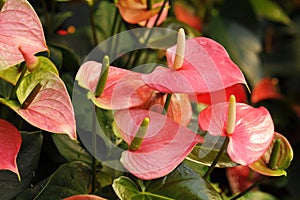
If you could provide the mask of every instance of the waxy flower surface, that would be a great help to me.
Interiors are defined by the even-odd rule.
[[[147,110],[133,109],[121,110],[115,113],[115,121],[118,132],[129,146],[132,142],[136,134],[139,129],[142,122],[146,117],[150,119],[150,122],[147,128],[145,135],[142,139],[143,141],[137,150],[127,150],[122,153],[121,158],[121,162],[128,171],[138,177],[146,180],[158,178],[167,174],[176,168],[192,150],[197,143],[203,142],[203,138],[185,127],[166,117],[166,116],[159,113]]]
[[[5,169],[5,170],[9,170],[15,173],[16,173],[20,180],[20,176],[16,161],[18,153],[20,149],[22,140],[21,135],[17,128],[15,127],[10,123],[4,120],[0,119],[0,170]]]
[[[258,160],[265,152],[267,150],[273,139],[274,133],[274,127],[272,119],[267,109],[263,107],[255,108],[243,103],[236,103],[236,118],[234,130],[232,134],[227,134],[226,130],[228,107],[229,103],[224,102],[209,106],[199,114],[198,122],[201,129],[209,132],[209,134],[216,136],[229,136],[229,142],[227,152],[230,157],[233,161],[242,165],[248,165]]]
[[[108,78],[106,82],[104,90],[101,96],[97,97],[94,94],[98,81],[99,81],[102,64],[94,61],[88,61],[81,66],[75,78],[80,86],[89,90],[89,96],[96,105],[101,108],[108,109],[124,109],[138,106],[144,103],[151,97],[152,93],[152,89],[146,86],[141,79],[141,74],[127,70],[115,67],[109,67]]]
[[[23,52],[27,55],[34,55],[35,53],[48,50],[45,40],[42,26],[40,21],[37,15],[34,10],[29,3],[25,0],[6,0],[4,5],[0,13],[0,70],[3,70],[9,67],[17,64],[24,61]],[[20,47],[22,48],[22,52],[20,51]]]
[[[157,67],[152,73],[143,75],[142,78],[145,83],[150,87],[158,91],[166,93],[186,93],[193,94],[214,92],[234,85],[239,83],[246,84],[246,81],[241,71],[237,65],[233,63],[225,49],[218,43],[208,38],[202,37],[195,38],[186,40],[183,62],[182,66],[178,68],[173,68],[175,60],[177,48],[178,44],[168,49],[166,53],[169,68],[163,67]]]

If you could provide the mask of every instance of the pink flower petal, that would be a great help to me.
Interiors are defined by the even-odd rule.
[[[271,144],[274,133],[274,127],[272,119],[267,109],[263,108],[265,107],[254,108],[246,104],[241,103],[237,103],[236,106],[237,112],[236,119],[236,123],[234,132],[229,136],[230,139],[227,151],[228,154],[233,161],[243,165],[247,165],[252,163],[259,159],[264,153],[267,149],[270,144]],[[199,125],[202,130],[207,130],[211,134],[215,136],[226,136],[225,128],[226,126],[228,103],[219,103],[208,107],[199,114]]]
[[[186,93],[193,94],[213,92],[232,86],[239,83],[246,84],[245,79],[240,69],[231,60],[225,49],[218,43],[208,38],[202,37],[197,37],[186,41],[186,47],[183,66],[179,69],[175,70],[172,68],[176,52],[176,45],[168,49],[166,54],[168,62],[169,68],[157,67],[152,73],[143,75],[142,78],[148,86],[158,91],[166,93]]]
[[[76,195],[69,197],[63,199],[66,200],[105,200],[104,198],[94,195]]]
[[[93,94],[96,88],[100,75],[102,64],[94,61],[88,61],[81,66],[76,76],[76,81],[77,79],[80,86],[90,90],[89,96],[97,106],[106,109],[123,109],[138,106],[142,104],[150,98],[153,90],[146,86],[141,79],[141,74],[120,68],[112,67],[109,68],[109,73],[105,88],[103,94],[99,97],[96,98]]]
[[[149,117],[150,121],[146,134],[142,143],[138,150],[134,151],[123,151],[121,158],[121,162],[128,171],[138,177],[146,180],[158,178],[167,174],[177,167],[192,150],[197,143],[203,142],[203,138],[190,130],[169,119],[164,115],[152,111],[146,110],[130,109],[132,110],[122,110],[115,113],[115,121],[118,129],[123,139],[130,145],[144,118]]]
[[[68,134],[71,139],[76,139],[76,129],[74,113],[73,107],[69,96],[66,88],[63,82],[60,78],[55,75],[51,73],[47,73],[41,77],[41,83],[43,86],[31,103],[26,109],[18,108],[16,110],[17,113],[32,125],[44,130],[55,133],[64,133]],[[18,94],[19,99],[23,98],[24,94]],[[21,102],[23,103],[23,99]]]
[[[20,180],[20,177],[16,161],[18,153],[19,152],[22,140],[20,133],[13,125],[8,122],[4,120],[0,119],[0,170],[9,170],[17,174]]]
[[[34,10],[29,3],[25,0],[6,0],[4,5],[0,13],[0,70],[3,70],[10,66],[17,64],[25,60],[24,59],[18,47],[22,47],[22,50],[27,54],[31,54],[33,55],[38,52],[48,50],[45,40],[42,26],[38,17]]]

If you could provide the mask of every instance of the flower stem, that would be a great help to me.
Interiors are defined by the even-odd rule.
[[[223,154],[225,150],[228,145],[229,141],[229,137],[227,136],[226,136],[222,146],[218,153],[213,162],[209,168],[206,172],[203,177],[205,178],[203,179],[207,179],[217,164]]]
[[[95,159],[97,149],[96,140],[97,140],[96,125],[97,120],[96,117],[96,106],[94,106],[94,110],[95,109],[92,113],[92,145],[93,152],[92,153],[92,178],[91,189],[91,193],[94,193],[96,189],[96,157]]]
[[[11,92],[9,96],[9,99],[11,99],[15,98],[16,94],[16,92],[21,82],[25,75],[27,68],[25,64],[25,62],[22,62],[20,66],[20,67],[22,70],[19,78],[18,79],[16,84]]]
[[[162,114],[164,115],[167,114],[167,113],[169,106],[171,100],[172,94],[167,94],[166,100],[164,106]]]
[[[252,185],[242,192],[230,199],[232,200],[236,200],[243,196],[244,195],[249,192],[253,189],[260,185],[260,184],[268,178],[267,176],[263,176],[262,178]]]
[[[98,41],[96,33],[96,29],[94,17],[93,12],[94,4],[90,4],[88,5],[89,7],[89,13],[90,23],[92,31],[92,33],[95,47],[97,44],[98,46]]]

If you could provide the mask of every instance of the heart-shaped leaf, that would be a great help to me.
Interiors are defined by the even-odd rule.
[[[20,176],[16,161],[18,153],[20,149],[22,140],[20,133],[17,128],[10,123],[4,120],[0,119],[0,170],[9,170],[15,173],[16,173],[20,180]]]
[[[0,102],[1,102],[8,106],[16,112],[29,123],[39,128],[50,132],[57,133],[64,133],[69,135],[71,139],[76,139],[76,130],[74,113],[72,104],[63,81],[59,77],[52,73],[42,71],[40,72],[30,74],[23,79],[17,91],[17,96],[21,104],[21,105],[16,101],[0,98]],[[21,106],[30,94],[37,84],[43,85],[37,94],[26,108],[22,108]]]
[[[186,159],[190,160],[190,161],[204,165],[209,166],[211,165],[213,161],[216,157],[219,151],[219,149],[215,148],[209,148],[204,145],[198,145],[196,146],[195,146],[191,153],[188,155]],[[216,167],[224,168],[236,166],[237,164],[231,160],[229,156],[226,154],[224,152],[217,164]],[[207,137],[206,140],[207,142]]]
[[[24,61],[23,56],[19,49],[20,46],[23,52],[33,55],[38,52],[47,50],[47,48],[45,40],[42,26],[38,17],[34,10],[28,2],[27,0],[6,0],[4,5],[0,13],[0,50],[0,71]]]
[[[90,182],[91,168],[86,164],[79,161],[74,162],[61,165],[57,171],[51,176],[48,182],[40,193],[34,198],[40,200],[47,200],[62,199],[70,196],[82,194],[88,194],[88,189]]]
[[[205,200],[209,200],[213,199],[216,200],[221,199],[220,195],[216,192],[214,188],[201,177],[188,167],[182,164],[178,167],[172,172],[166,176],[161,178],[149,181],[145,181],[137,180],[138,185],[132,180],[127,177],[123,176],[119,178],[114,180],[113,186],[114,190],[118,196],[122,200],[129,200],[127,199],[135,200],[146,199],[167,200],[182,199]]]

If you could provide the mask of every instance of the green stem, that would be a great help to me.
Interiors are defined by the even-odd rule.
[[[170,103],[172,95],[173,94],[167,94],[166,100],[164,106],[162,114],[164,115],[167,114],[167,113]]]
[[[96,111],[97,107],[95,105],[94,108],[95,110],[91,113],[93,113],[92,126],[92,147],[93,151],[92,158],[92,180],[91,193],[94,193],[96,189],[96,157],[95,159],[97,148],[96,141],[97,137],[96,128],[96,121],[97,123],[96,116]]]
[[[205,178],[203,179],[207,179],[217,164],[223,154],[225,150],[228,145],[229,141],[229,137],[227,136],[226,136],[222,146],[218,153],[213,162],[209,168],[206,172],[203,177]]]
[[[27,68],[25,64],[25,62],[22,62],[20,66],[20,67],[22,70],[22,71],[19,78],[18,79],[16,84],[10,94],[9,99],[11,99],[15,98],[16,94],[16,92],[19,86],[25,75]]]
[[[111,31],[111,36],[113,36],[119,33],[121,29],[121,18],[120,18],[118,9],[116,7],[115,14],[113,24],[112,33]],[[111,42],[111,46],[110,44],[109,51],[113,50],[111,51],[113,52],[109,52],[109,56],[114,58],[115,57],[118,44],[118,38],[120,37],[112,37]]]
[[[262,178],[252,185],[242,192],[230,199],[232,200],[236,200],[243,196],[244,195],[252,190],[258,186],[269,177],[266,176],[263,176]]]
[[[93,5],[95,4],[90,5],[89,3],[88,7],[89,5],[89,13],[90,23],[92,31],[93,39],[94,41],[94,45],[97,46],[98,44],[98,40],[96,32],[96,28],[94,19],[93,10]]]

